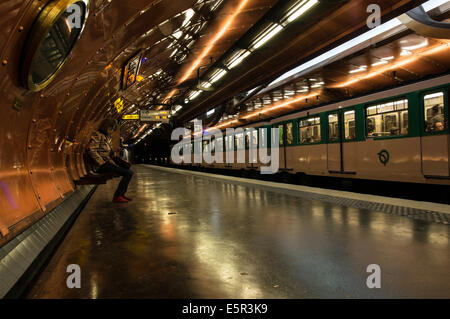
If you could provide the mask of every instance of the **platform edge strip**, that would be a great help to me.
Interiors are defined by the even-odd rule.
[[[0,298],[19,298],[33,280],[42,266],[52,254],[60,241],[68,231],[96,189],[96,186],[90,186],[86,185],[78,188],[78,190],[57,207],[50,212],[15,238],[0,248]]]
[[[144,167],[152,168],[164,171],[188,175],[192,175],[245,186],[253,187],[308,199],[315,200],[357,208],[370,210],[398,216],[403,216],[415,219],[431,222],[450,225],[450,205],[393,198],[375,195],[361,194],[344,191],[331,190],[299,185],[293,185],[256,180],[238,177],[232,177],[224,175],[211,174],[202,172],[197,172],[186,170],[145,164]],[[367,200],[360,199],[361,196],[367,197]],[[430,207],[428,210],[426,206]]]

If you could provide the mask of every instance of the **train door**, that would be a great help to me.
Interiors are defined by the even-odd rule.
[[[286,128],[285,124],[280,124],[276,126],[279,130],[279,150],[280,154],[279,158],[280,162],[280,169],[285,169],[286,167]]]
[[[258,130],[256,129],[249,129],[245,134],[245,144],[246,152],[247,168],[249,168],[253,169],[257,167],[256,165],[258,156],[257,152],[258,142]]]
[[[342,111],[337,111],[332,113],[328,114],[328,120],[327,153],[327,165],[329,173],[338,172],[344,172],[343,161],[343,156],[342,133]]]
[[[448,119],[449,118],[448,101],[448,97],[445,91],[441,90],[421,95],[421,102],[424,125],[422,127],[421,142],[422,168],[423,176],[431,178],[447,178],[450,176],[449,157],[449,149],[450,145]]]

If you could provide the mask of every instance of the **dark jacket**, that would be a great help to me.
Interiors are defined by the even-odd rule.
[[[114,163],[112,158],[114,154],[112,147],[111,140],[106,137],[105,135],[98,131],[95,131],[92,136],[88,146],[88,153],[95,162],[97,166],[97,168],[106,163]]]

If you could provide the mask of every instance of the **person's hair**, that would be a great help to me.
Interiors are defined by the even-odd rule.
[[[432,110],[434,113],[438,113],[439,111],[439,104],[436,105],[435,104],[432,108]]]
[[[117,124],[118,125],[116,120],[112,118],[105,118],[101,123],[99,127],[98,131],[106,135],[108,134],[108,129],[110,128],[114,130],[117,128]]]

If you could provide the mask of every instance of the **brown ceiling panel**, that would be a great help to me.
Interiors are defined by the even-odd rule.
[[[237,70],[233,70],[228,74],[227,81],[210,94],[204,94],[199,102],[194,104],[180,116],[180,121],[185,121],[193,118],[215,105],[244,90],[249,89],[262,82],[297,64],[305,58],[326,47],[365,27],[367,16],[366,8],[370,1],[355,0],[341,4],[324,4],[316,10],[314,15],[299,29],[291,29],[272,39],[271,43],[249,57],[244,65]],[[393,15],[397,15],[418,5],[420,1],[384,1],[380,3],[383,15],[385,19]]]

